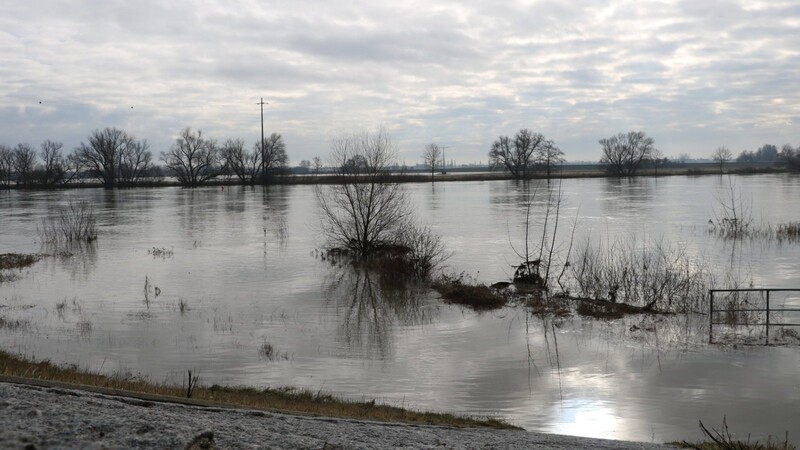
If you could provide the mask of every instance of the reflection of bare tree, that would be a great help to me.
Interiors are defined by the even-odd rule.
[[[285,246],[289,234],[286,221],[286,217],[288,208],[288,199],[289,193],[285,186],[270,185],[262,187],[263,191],[262,203],[263,211],[262,215],[263,231],[266,239],[267,232],[271,232],[281,247]]]
[[[341,318],[339,329],[341,335],[349,350],[363,352],[364,356],[372,356],[382,360],[387,357],[392,344],[393,328],[397,326],[412,326],[430,323],[434,320],[435,310],[424,307],[428,289],[421,285],[380,276],[365,269],[344,266],[334,268],[326,283],[326,296],[329,302],[334,303],[337,309],[337,317]]]
[[[96,267],[97,261],[97,244],[95,240],[91,242],[75,242],[68,244],[43,244],[39,252],[57,258],[63,269],[68,272],[73,280],[87,280]]]

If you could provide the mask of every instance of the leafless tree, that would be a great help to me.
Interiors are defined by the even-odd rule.
[[[258,179],[261,169],[261,153],[256,145],[252,152],[245,151],[245,142],[241,139],[227,139],[221,149],[223,165],[239,178],[240,182],[244,184],[252,184]]]
[[[714,151],[712,155],[712,160],[719,164],[720,169],[720,173],[722,173],[724,164],[732,160],[733,156],[732,151],[725,147],[721,146]]]
[[[323,164],[322,160],[319,156],[315,156],[312,161],[314,174],[318,175],[321,170],[323,166]]]
[[[12,150],[7,145],[0,144],[0,186],[5,187],[9,187],[13,178],[14,166],[14,155]]]
[[[36,153],[33,149],[30,144],[24,143],[20,143],[13,149],[13,168],[17,175],[17,184],[28,185],[33,181],[33,174],[36,163]]]
[[[616,176],[633,176],[644,161],[650,158],[654,149],[654,140],[641,131],[633,131],[626,133],[620,133],[609,138],[604,138],[599,141],[603,150],[603,155],[601,158],[600,163],[605,165],[609,173]]]
[[[270,176],[283,170],[288,166],[288,157],[286,151],[286,146],[281,135],[277,133],[272,133],[269,137],[265,139],[263,150],[260,142],[256,142],[254,146],[254,151],[261,153],[262,165],[262,169],[261,178],[263,182],[266,182]]]
[[[528,173],[537,161],[536,156],[543,152],[551,156],[556,156],[553,149],[555,146],[553,142],[545,138],[542,134],[533,132],[527,129],[521,129],[515,136],[513,140],[506,136],[502,136],[492,144],[489,154],[489,161],[492,168],[502,167],[510,172],[514,178],[523,179],[528,178]]]
[[[432,143],[425,146],[423,154],[423,161],[426,168],[430,168],[431,174],[431,181],[434,182],[434,174],[437,166],[442,156],[442,149],[436,143]]]
[[[91,175],[102,180],[104,187],[113,188],[119,179],[119,173],[123,155],[127,148],[136,144],[135,138],[124,131],[116,128],[106,128],[101,131],[95,130],[88,138],[88,144],[81,143],[74,151],[72,157],[75,164],[88,170]]]
[[[190,127],[185,127],[168,152],[162,152],[161,159],[182,185],[193,187],[201,185],[220,174],[219,151],[216,142],[211,139],[207,139],[202,136],[202,131],[193,132]]]
[[[543,145],[539,145],[536,147],[534,156],[536,165],[545,168],[547,178],[551,178],[551,169],[565,161],[564,157],[564,152],[560,149],[551,141],[546,141]]]
[[[137,183],[149,173],[153,166],[152,161],[152,154],[149,150],[149,145],[146,140],[138,141],[134,139],[124,148],[121,154],[119,169],[119,181],[127,185],[132,185]]]
[[[331,165],[340,180],[339,184],[318,185],[316,192],[322,216],[322,228],[331,246],[346,249],[362,257],[366,257],[382,247],[393,243],[402,228],[404,220],[410,213],[409,205],[403,190],[390,176],[390,167],[395,163],[396,153],[395,146],[383,130],[375,132],[340,136],[332,141]]]
[[[41,145],[40,157],[43,162],[42,179],[42,183],[46,186],[53,186],[63,182],[66,174],[66,163],[61,152],[63,145],[61,142],[57,142],[46,140]]]

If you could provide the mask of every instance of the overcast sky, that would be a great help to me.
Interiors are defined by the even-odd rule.
[[[330,139],[342,133],[385,127],[400,147],[402,162],[418,162],[426,142],[447,145],[447,157],[458,162],[485,162],[492,140],[525,127],[542,133],[561,147],[569,160],[598,160],[600,151],[597,140],[621,131],[642,130],[652,136],[665,155],[708,156],[717,146],[726,145],[736,153],[768,143],[800,145],[800,1],[509,1],[261,1],[104,0],[84,1],[8,0],[0,8],[0,144],[60,140],[71,150],[93,130],[115,125],[149,141],[156,155],[169,146],[182,127],[190,126],[220,140],[239,136],[251,145],[260,135],[258,100],[262,97],[269,102],[264,111],[266,131],[284,135],[292,165],[316,155],[326,158]]]

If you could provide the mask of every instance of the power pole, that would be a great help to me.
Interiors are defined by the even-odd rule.
[[[264,102],[263,96],[258,104],[261,110],[261,145],[260,149],[261,153],[261,171],[262,181],[266,181],[265,164],[265,147],[264,130],[263,107],[268,102]]]

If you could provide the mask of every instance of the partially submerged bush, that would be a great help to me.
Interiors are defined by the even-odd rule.
[[[464,282],[463,277],[457,277],[443,276],[433,284],[433,288],[448,302],[469,306],[477,310],[481,310],[494,309],[502,307],[507,303],[507,298],[499,293],[495,290],[483,284],[468,284]]]
[[[356,267],[374,270],[382,274],[415,278],[425,280],[430,278],[449,256],[439,236],[433,233],[429,226],[419,226],[415,224],[406,224],[400,228],[398,234],[393,241],[376,243],[368,254],[362,254],[357,248],[337,247],[328,249],[321,255],[321,259],[337,264],[348,263]]]
[[[97,230],[96,219],[92,208],[87,201],[76,202],[71,201],[65,206],[59,209],[56,215],[43,219],[39,232],[40,237],[43,242],[56,244],[60,243],[91,242],[97,239]]]
[[[31,254],[5,253],[0,255],[0,270],[4,270],[21,269],[32,265],[41,259],[41,255]]]
[[[705,298],[711,283],[710,275],[703,266],[692,261],[684,248],[667,246],[658,242],[649,246],[638,245],[635,240],[618,241],[610,246],[593,245],[588,240],[568,268],[569,284],[574,287],[574,292],[577,296],[641,306],[644,310],[681,311],[696,309]]]

